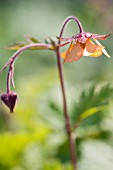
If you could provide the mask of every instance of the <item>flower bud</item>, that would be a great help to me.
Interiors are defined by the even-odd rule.
[[[13,113],[15,105],[17,101],[17,94],[14,92],[8,92],[10,93],[5,93],[1,95],[1,99],[4,104],[11,110],[9,111]]]

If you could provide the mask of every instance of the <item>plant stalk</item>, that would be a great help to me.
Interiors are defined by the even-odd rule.
[[[82,27],[81,23],[78,19],[78,18],[74,16],[70,16],[66,18],[63,23],[61,29],[59,38],[60,36],[60,39],[63,34],[64,29],[66,25],[69,21],[74,20],[77,24],[79,28],[80,33],[83,33],[84,31],[83,27]]]
[[[10,93],[10,87],[11,75],[10,66],[9,69],[7,77],[7,93]]]
[[[10,87],[11,81],[14,88],[15,87],[13,78],[14,72],[14,63],[18,56],[24,51],[33,47],[41,47],[45,49],[49,49],[51,46],[51,44],[40,43],[37,43],[33,44],[29,44],[23,47],[22,47],[14,53],[14,54],[4,66],[0,71],[0,73],[9,66],[7,77],[7,93],[10,93],[11,89],[10,91]]]
[[[60,57],[59,48],[58,46],[56,50],[57,58],[57,63],[59,74],[61,87],[63,100],[64,117],[65,118],[66,130],[69,142],[70,152],[71,162],[73,169],[74,170],[76,170],[77,163],[76,159],[75,148],[75,139],[71,130],[71,125],[69,116],[67,108],[67,103],[65,90],[64,81],[62,66],[61,60]]]
[[[60,38],[62,37],[64,30],[64,29],[66,25],[70,20],[74,20],[77,24],[79,28],[80,32],[80,33],[84,32],[83,28],[79,20],[74,16],[71,16],[67,17],[63,23],[63,25],[62,25],[59,37],[58,45],[56,49],[57,61],[57,63],[59,74],[61,87],[63,100],[64,118],[65,118],[66,130],[69,142],[70,153],[72,168],[73,166],[73,170],[77,170],[77,162],[76,153],[75,142],[75,138],[72,130],[71,129],[71,124],[68,111],[67,107],[66,92],[65,90],[64,79],[62,65],[61,61],[60,50],[59,43],[60,45]]]

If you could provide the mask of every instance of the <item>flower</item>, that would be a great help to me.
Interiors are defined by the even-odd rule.
[[[103,52],[109,59],[110,57],[106,50],[105,51],[105,47],[101,45],[98,41],[99,40],[103,40],[107,38],[110,34],[102,35],[97,34],[93,34],[89,32],[82,32],[70,38],[57,38],[61,41],[65,41],[65,43],[63,44],[58,45],[61,46],[61,47],[65,45],[70,43],[70,45],[67,51],[62,53],[61,52],[61,57],[64,58],[64,62],[71,62],[79,60],[82,56],[98,57],[102,55]],[[94,40],[96,43],[96,44],[93,42]]]
[[[6,106],[11,110],[9,111],[13,113],[14,108],[17,101],[17,94],[14,92],[10,92],[8,93],[4,93],[1,95],[1,99]]]

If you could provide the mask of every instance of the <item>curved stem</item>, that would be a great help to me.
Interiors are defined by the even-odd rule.
[[[34,44],[30,44],[20,48],[21,49],[17,50],[14,54],[5,65],[0,71],[0,74],[5,68],[6,70],[6,67],[12,63],[12,66],[13,64],[15,60],[15,58],[16,60],[19,55],[20,54],[24,51],[33,47],[41,47],[43,49],[50,49],[51,48],[51,44],[40,43],[36,43]]]
[[[9,68],[7,78],[7,93],[10,93],[11,92],[10,87],[11,82],[12,82],[12,86],[15,87],[13,79],[14,71],[13,61],[12,63],[11,61]]]
[[[61,28],[60,34],[60,38],[62,36],[64,29],[66,25],[70,20],[74,20],[77,24],[79,28],[80,32],[81,33],[85,32],[84,31],[80,21],[79,21],[77,17],[73,16],[70,16],[65,19]]]
[[[66,127],[66,131],[68,136],[69,142],[70,151],[71,161],[73,169],[74,170],[78,169],[77,168],[76,152],[75,149],[75,138],[73,132],[71,130],[71,125],[68,111],[67,106],[66,94],[65,90],[64,81],[63,72],[60,53],[59,45],[58,47],[57,45],[56,52],[57,58],[57,62],[59,73],[60,80],[62,93],[63,101],[64,114]],[[61,29],[59,37],[58,45],[60,44],[60,38],[62,37],[63,33],[65,27],[69,20],[70,21],[72,19],[74,19],[77,23],[79,27],[81,33],[82,31],[83,33],[83,29],[81,25],[81,24],[77,18],[73,16],[71,16],[67,18],[64,22]]]
[[[7,78],[7,93],[11,92],[10,91],[10,87],[11,75],[10,66],[9,68]]]
[[[19,55],[20,54],[25,50],[29,49],[33,47],[42,47],[43,50],[43,48],[46,49],[50,49],[51,48],[51,44],[37,43],[33,44],[30,44],[20,48],[19,50],[14,53],[14,54],[5,65],[0,71],[0,74],[8,65],[9,67],[7,78],[7,93],[11,92],[10,91],[10,84],[12,79],[12,84],[14,88],[13,74],[14,76],[14,63],[17,58]]]
[[[18,55],[24,51],[33,47],[42,47],[42,50],[44,48],[45,49],[49,49],[51,46],[51,44],[37,43],[33,44],[30,44],[23,47],[19,49],[19,50],[14,53],[14,55],[9,59],[14,61],[18,56]]]

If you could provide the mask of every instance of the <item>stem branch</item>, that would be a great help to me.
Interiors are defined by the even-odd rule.
[[[51,44],[37,43],[33,44],[30,44],[23,47],[22,47],[14,53],[14,54],[5,65],[0,71],[0,73],[9,66],[9,68],[7,76],[7,92],[8,94],[11,90],[10,91],[10,87],[11,81],[14,88],[15,87],[14,84],[13,75],[14,77],[14,63],[17,58],[19,55],[20,54],[24,51],[33,47],[42,47],[42,50],[44,48],[45,49],[49,49],[51,46]]]
[[[19,55],[20,54],[24,51],[33,47],[42,47],[42,49],[45,48],[43,49],[47,49],[51,48],[51,44],[39,43],[33,43],[35,44],[30,44],[23,47],[22,47],[14,53],[14,54],[5,65],[0,71],[0,73],[5,69],[7,69],[5,68],[9,65],[12,65],[13,67],[14,62],[17,58]]]

